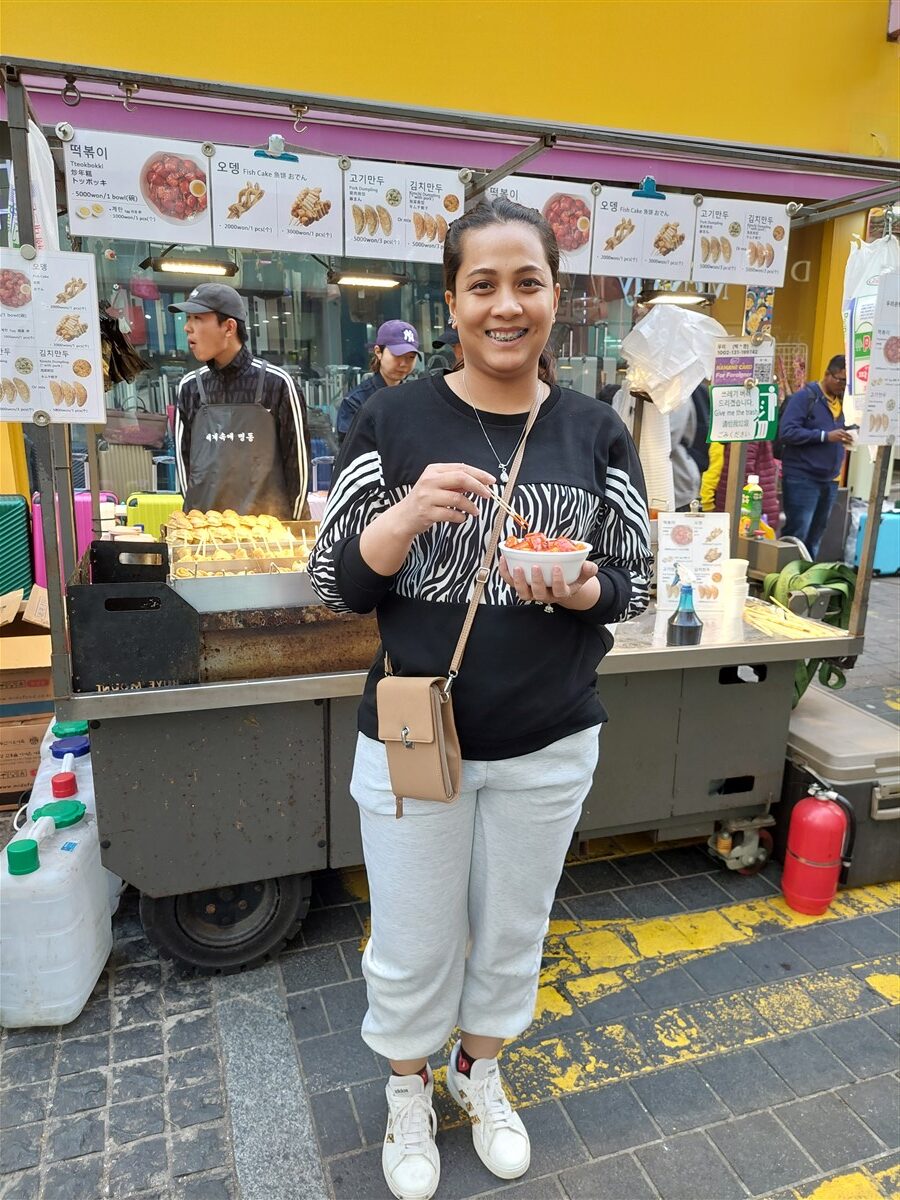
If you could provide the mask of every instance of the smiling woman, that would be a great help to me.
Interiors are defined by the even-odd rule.
[[[322,601],[338,611],[376,612],[383,646],[395,677],[445,677],[495,523],[495,485],[525,443],[511,505],[530,528],[577,546],[572,563],[558,553],[549,568],[523,557],[493,563],[470,632],[465,660],[453,685],[453,704],[463,761],[460,795],[449,805],[405,798],[400,821],[379,729],[374,692],[386,669],[380,658],[370,673],[362,703],[351,792],[358,803],[372,906],[372,935],[362,959],[370,1005],[361,1030],[368,1045],[391,1061],[383,1168],[393,1196],[429,1200],[440,1178],[429,1055],[439,1050],[457,1024],[463,1031],[448,1067],[448,1088],[473,1120],[473,1148],[489,1170],[504,1180],[519,1177],[531,1162],[528,1134],[504,1093],[496,1058],[504,1039],[521,1034],[531,1022],[538,980],[539,950],[562,864],[597,762],[599,729],[606,716],[596,692],[596,667],[612,643],[604,625],[640,614],[647,604],[649,533],[643,482],[635,448],[616,413],[593,398],[557,386],[546,347],[559,299],[559,249],[549,223],[538,213],[503,199],[478,206],[450,225],[444,248],[445,295],[464,350],[464,368],[376,392],[361,409],[345,440],[308,572]],[[501,537],[517,534],[516,516],[508,515]]]

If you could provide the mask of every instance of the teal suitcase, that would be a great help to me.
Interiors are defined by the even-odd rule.
[[[26,499],[20,495],[0,495],[0,596],[22,588],[25,598],[29,597],[34,582],[30,533],[30,516]]]

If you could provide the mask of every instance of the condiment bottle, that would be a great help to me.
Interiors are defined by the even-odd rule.
[[[702,633],[703,623],[694,609],[692,585],[682,583],[678,607],[669,619],[667,625],[667,646],[692,646],[700,644]]]

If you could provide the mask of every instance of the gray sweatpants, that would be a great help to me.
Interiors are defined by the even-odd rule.
[[[523,1033],[533,1018],[544,936],[564,859],[598,761],[598,725],[565,738],[537,752],[499,761],[464,761],[462,794],[454,804],[404,800],[404,816],[397,820],[383,744],[359,734],[350,791],[359,807],[371,903],[372,933],[362,958],[369,1005],[361,1033],[369,1047],[390,1060],[409,1060],[431,1055],[441,1048],[456,1025],[474,1035],[507,1039]]]

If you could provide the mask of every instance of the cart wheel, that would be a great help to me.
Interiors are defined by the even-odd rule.
[[[759,848],[757,860],[754,865],[739,869],[738,873],[745,876],[753,876],[759,873],[768,862],[771,857],[774,843],[772,836],[768,829],[763,828],[758,830]]]
[[[210,974],[234,973],[251,968],[277,956],[288,941],[296,935],[309,908],[311,889],[311,875],[297,874],[159,898],[140,896],[140,917],[148,938],[166,955]]]

